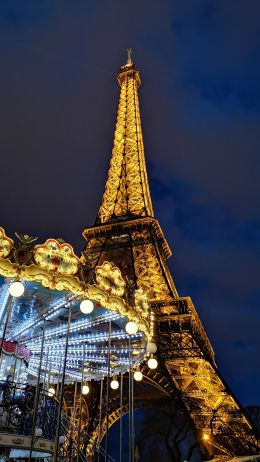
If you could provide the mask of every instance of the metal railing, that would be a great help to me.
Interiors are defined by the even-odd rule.
[[[36,389],[34,386],[8,381],[0,381],[0,430],[5,431],[14,432],[26,436],[31,436],[35,401]],[[56,423],[57,418],[58,404],[57,400],[49,396],[45,390],[40,390],[37,410],[36,413],[35,429],[41,429],[41,437],[51,440],[53,440],[55,436]]]
[[[94,441],[88,433],[78,428],[64,412],[61,413],[61,421],[59,435],[57,435],[57,424],[59,405],[57,398],[53,396],[49,396],[46,390],[40,388],[37,409],[34,408],[35,404],[36,387],[26,384],[17,383],[9,381],[0,381],[0,431],[24,436],[28,436],[32,438],[39,437],[52,441],[56,447],[58,452],[58,460],[66,462],[115,462],[111,456],[105,454],[105,450]],[[85,455],[87,447],[92,447],[92,453]],[[37,414],[34,416],[35,410]]]
[[[64,443],[59,452],[65,462],[69,462],[73,459],[72,454],[76,458],[77,462],[81,462],[86,461],[87,456],[87,461],[96,462],[116,462],[111,456],[107,455],[107,459],[104,448],[96,443],[96,442],[87,432],[76,427],[72,421],[63,413],[61,425],[61,432],[64,436]],[[92,448],[92,453],[88,455],[85,455],[86,449],[91,446]]]

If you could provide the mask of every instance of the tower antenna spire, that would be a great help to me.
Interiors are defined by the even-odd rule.
[[[133,65],[132,56],[132,50],[133,49],[129,48],[125,51],[127,51],[127,66],[131,66]]]

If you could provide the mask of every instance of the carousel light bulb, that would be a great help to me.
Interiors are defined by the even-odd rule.
[[[9,292],[11,296],[16,297],[20,297],[24,292],[24,285],[19,281],[14,281],[9,287]]]
[[[117,390],[119,387],[119,383],[117,379],[115,378],[112,380],[110,385],[113,390]]]
[[[50,387],[48,390],[48,396],[52,397],[53,396],[55,395],[55,388],[54,387]]]
[[[35,428],[35,436],[37,437],[41,437],[43,433],[42,429],[40,428]]]
[[[158,365],[158,361],[153,357],[151,357],[148,361],[147,363],[149,368],[152,369],[156,369]]]
[[[148,342],[146,346],[146,349],[147,353],[153,354],[156,353],[157,349],[157,345],[153,342]]]
[[[143,376],[143,375],[141,371],[135,371],[134,374],[134,379],[139,382],[140,381],[142,380]]]
[[[86,384],[85,383],[82,387],[82,393],[83,395],[87,395],[89,393],[90,389],[88,385]]]
[[[137,333],[138,329],[138,327],[136,323],[132,321],[130,321],[126,324],[125,328],[126,332],[130,335],[133,335]]]
[[[80,304],[80,309],[83,314],[89,314],[93,311],[94,307],[93,301],[85,299],[87,300],[83,300]]]
[[[59,444],[64,444],[65,442],[65,436],[64,435],[60,435],[59,438]]]

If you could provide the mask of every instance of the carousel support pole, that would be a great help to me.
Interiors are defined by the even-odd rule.
[[[59,384],[61,375],[62,365],[62,358],[60,358],[59,370],[57,380],[57,387],[56,392],[58,398],[59,392]]]
[[[51,375],[52,368],[52,364],[51,360],[49,360],[49,364],[48,377],[48,382],[47,384],[48,390],[51,385],[51,379],[52,373]]]
[[[73,406],[72,419],[74,426],[75,424],[76,409],[76,405],[77,389],[77,381],[75,381],[74,384],[74,393]]]
[[[83,346],[82,369],[81,367],[81,382],[80,397],[79,416],[79,422],[77,438],[77,462],[79,462],[80,441],[81,429],[82,408],[82,390],[84,382],[84,368],[85,350],[85,343]]]
[[[17,383],[16,382],[16,376],[15,378],[16,374],[17,359],[17,355],[15,353],[15,360],[13,372],[13,382]],[[20,360],[22,360],[21,357]]]
[[[102,409],[103,391],[103,384],[104,380],[102,376],[100,383],[100,395],[99,412],[99,444],[101,443],[101,439],[102,425]],[[100,462],[100,452],[98,448],[98,462]]]
[[[132,364],[132,360],[131,341],[131,337],[129,334],[129,384],[128,382],[129,388],[129,432],[128,436],[129,442],[129,462],[133,462],[134,453],[133,442],[133,383]]]
[[[49,350],[49,345],[47,348],[46,362],[44,375],[43,384],[43,388],[47,390],[48,392],[48,387],[47,378],[46,380],[48,366]]]
[[[6,333],[8,326],[11,313],[13,301],[13,298],[10,294],[8,297],[7,305],[7,309],[5,321],[3,331],[1,343],[0,348],[0,368],[1,370],[2,362],[2,357],[4,342],[6,335]]]
[[[72,442],[73,436],[73,430],[76,429],[76,418],[75,420],[76,414],[76,406],[77,388],[77,382],[75,379],[74,386],[74,394],[73,403],[73,407],[71,415],[71,422],[69,434],[69,445],[71,440]]]
[[[106,430],[105,449],[105,462],[109,461],[108,460],[109,442],[109,433],[108,435],[109,429],[109,423],[108,418],[109,408],[110,388],[110,371],[111,343],[111,321],[109,321],[109,327],[108,346],[108,366],[107,383],[107,387],[106,406]]]
[[[37,416],[39,398],[40,388],[41,373],[43,357],[43,352],[45,336],[45,320],[44,320],[42,333],[42,337],[40,358],[38,375],[37,382],[35,397],[33,413],[32,425],[31,436],[30,448],[29,457],[29,462],[31,462],[32,458],[32,454],[33,448],[34,438]]]
[[[119,462],[122,462],[123,442],[123,408],[123,374],[121,371],[120,389],[120,458]]]
[[[62,406],[63,402],[64,388],[65,381],[66,367],[67,361],[68,343],[70,332],[70,328],[72,311],[71,304],[69,304],[69,312],[68,317],[67,330],[65,344],[64,359],[62,376],[60,392],[59,400],[58,415],[57,419],[56,436],[55,447],[53,461],[57,462],[58,458],[59,444],[59,437],[61,422]]]
[[[18,377],[20,377],[21,373],[22,366],[22,362],[20,360],[18,375],[17,373]],[[20,381],[19,383],[21,384]]]
[[[14,402],[14,398],[17,391],[18,388],[19,390],[19,383],[17,383],[16,379],[15,375],[16,376],[17,357],[16,352],[15,351],[15,359],[13,371],[13,376],[12,380],[13,384],[13,394],[12,399]],[[9,420],[11,413],[10,411],[7,424],[7,428],[9,425]],[[21,361],[22,361],[21,357],[20,360]]]
[[[136,462],[134,461],[135,457],[135,439],[134,420],[134,387],[133,370],[132,351],[131,352],[131,405],[132,403],[131,410],[132,429],[132,458],[133,462]]]
[[[129,367],[128,386],[129,404],[128,422],[129,422],[128,436],[129,454],[129,462],[131,462],[132,457],[131,456],[131,352],[131,338],[129,334],[129,343],[128,347],[129,349],[128,353],[129,357],[128,356],[129,362]]]

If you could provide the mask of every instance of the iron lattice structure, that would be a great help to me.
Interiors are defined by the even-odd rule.
[[[94,228],[85,228],[83,235],[87,242],[84,253],[90,272],[107,260],[119,267],[124,277],[128,280],[129,298],[131,291],[140,288],[146,293],[150,304],[150,315],[153,320],[153,333],[159,348],[159,370],[153,373],[143,369],[145,379],[142,386],[145,387],[148,382],[168,396],[177,399],[198,443],[212,456],[224,457],[257,453],[257,444],[254,429],[245,412],[224,381],[217,370],[212,347],[191,299],[187,297],[179,297],[165,261],[172,255],[158,221],[154,217],[147,176],[137,90],[141,84],[139,72],[129,57],[127,65],[121,67],[118,76],[120,94],[111,160],[103,197]],[[96,419],[98,405],[96,400],[89,408],[89,431],[97,441],[101,438]],[[113,397],[109,406],[109,427],[117,420],[119,413],[119,405]],[[138,406],[144,398],[139,385],[134,404]],[[121,413],[127,412],[126,403]],[[152,396],[151,387],[148,395]]]

